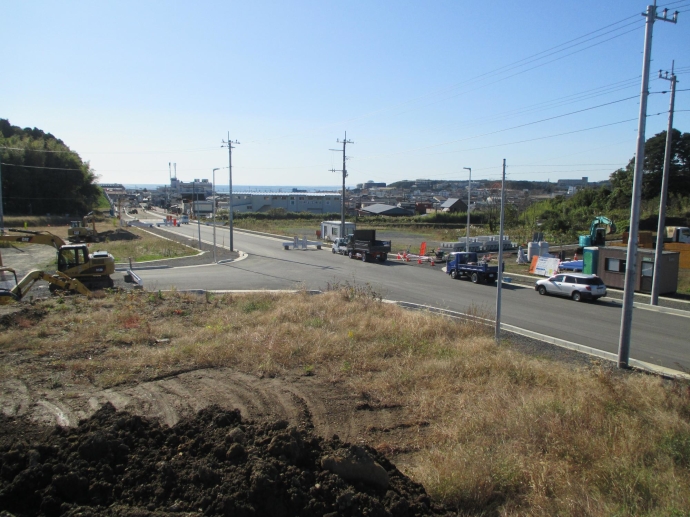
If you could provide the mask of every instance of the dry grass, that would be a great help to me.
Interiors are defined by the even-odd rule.
[[[142,229],[134,227],[121,228],[117,235],[112,232],[118,229],[115,219],[97,223],[96,228],[104,241],[90,245],[93,250],[106,250],[114,256],[116,262],[126,262],[130,256],[134,262],[139,262],[188,256],[196,254],[198,251],[175,241],[159,237]],[[27,229],[33,231],[45,231],[61,237],[67,243],[69,225],[61,224],[40,225],[36,223],[46,223],[42,218],[34,218]],[[21,247],[32,245],[13,244]]]
[[[409,433],[407,449],[417,451],[411,474],[437,498],[457,505],[471,515],[689,515],[690,503],[690,388],[685,384],[598,367],[581,369],[523,355],[493,341],[489,330],[471,322],[457,322],[423,312],[411,312],[380,302],[370,288],[346,284],[320,296],[274,294],[207,296],[134,292],[92,300],[71,296],[37,305],[48,312],[38,326],[25,315],[0,334],[2,375],[23,377],[40,375],[47,387],[62,383],[88,383],[103,387],[148,379],[173,371],[223,365],[262,375],[277,375],[296,369],[347,383],[353,392],[379,399],[383,404],[403,404],[419,422],[429,422],[424,433]]]

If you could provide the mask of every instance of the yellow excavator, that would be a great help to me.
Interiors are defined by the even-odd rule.
[[[54,274],[50,274],[40,270],[35,270],[30,272],[20,281],[17,280],[16,272],[13,268],[7,267],[0,267],[0,305],[6,305],[11,303],[20,301],[38,280],[46,280],[50,285],[51,291],[58,289],[69,292],[78,292],[86,296],[91,296],[92,292],[81,282],[75,278],[71,278],[59,271]]]
[[[99,242],[99,239],[95,224],[95,217],[94,212],[90,212],[80,221],[72,221],[68,230],[68,241],[72,243],[91,242]]]
[[[115,262],[113,256],[106,251],[98,251],[91,253],[85,244],[67,244],[59,237],[48,232],[43,232],[15,229],[7,229],[14,234],[0,235],[0,242],[8,242],[49,245],[54,247],[57,251],[58,276],[77,280],[89,290],[112,288],[114,284],[111,276],[115,271]],[[61,288],[57,283],[51,283],[50,290],[54,291]]]

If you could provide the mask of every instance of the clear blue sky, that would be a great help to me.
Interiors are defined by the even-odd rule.
[[[169,2],[157,1],[79,2],[5,2],[2,22],[5,50],[0,68],[0,116],[19,126],[37,127],[55,134],[92,165],[102,182],[168,183],[168,162],[176,163],[179,179],[210,178],[212,168],[228,166],[227,150],[219,147],[228,134],[241,142],[233,152],[233,180],[236,185],[338,185],[342,153],[329,151],[345,133],[355,143],[348,147],[348,185],[370,180],[390,182],[403,179],[430,178],[466,179],[465,167],[473,167],[473,178],[499,178],[502,159],[507,158],[509,179],[538,180],[587,177],[600,181],[630,160],[635,149],[644,28],[645,2],[629,0],[546,2],[379,1],[223,1]],[[680,89],[690,88],[690,0],[659,2],[680,11],[678,24],[654,23],[652,77],[675,61]],[[669,94],[653,94],[649,101],[649,115],[668,111]],[[667,117],[665,113],[648,118],[647,137],[666,129]],[[690,132],[688,111],[676,113],[674,127]],[[690,91],[677,93],[676,110],[690,110]],[[669,89],[668,81],[652,80],[651,92]],[[566,116],[561,115],[608,103],[613,104]],[[225,170],[216,173],[219,182],[228,175]]]

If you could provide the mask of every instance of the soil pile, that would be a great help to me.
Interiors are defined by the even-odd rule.
[[[450,510],[433,504],[421,486],[405,477],[385,457],[368,447],[351,446],[337,439],[324,440],[305,430],[299,430],[282,421],[270,424],[243,422],[238,411],[226,411],[214,405],[171,427],[117,410],[107,404],[76,428],[57,428],[44,434],[10,418],[0,422],[0,509],[15,515],[82,515],[152,516],[194,514],[240,516],[336,516],[407,516],[452,515]]]

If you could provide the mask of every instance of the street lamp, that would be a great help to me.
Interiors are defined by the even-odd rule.
[[[220,170],[220,168],[214,168],[212,172],[212,182],[213,203],[212,207],[213,231],[213,260],[215,264],[216,262],[216,203],[215,180],[215,171]]]
[[[471,167],[464,167],[462,168],[469,171],[468,191],[467,214],[466,240],[466,252],[469,252],[470,228],[470,212],[471,190]]]

